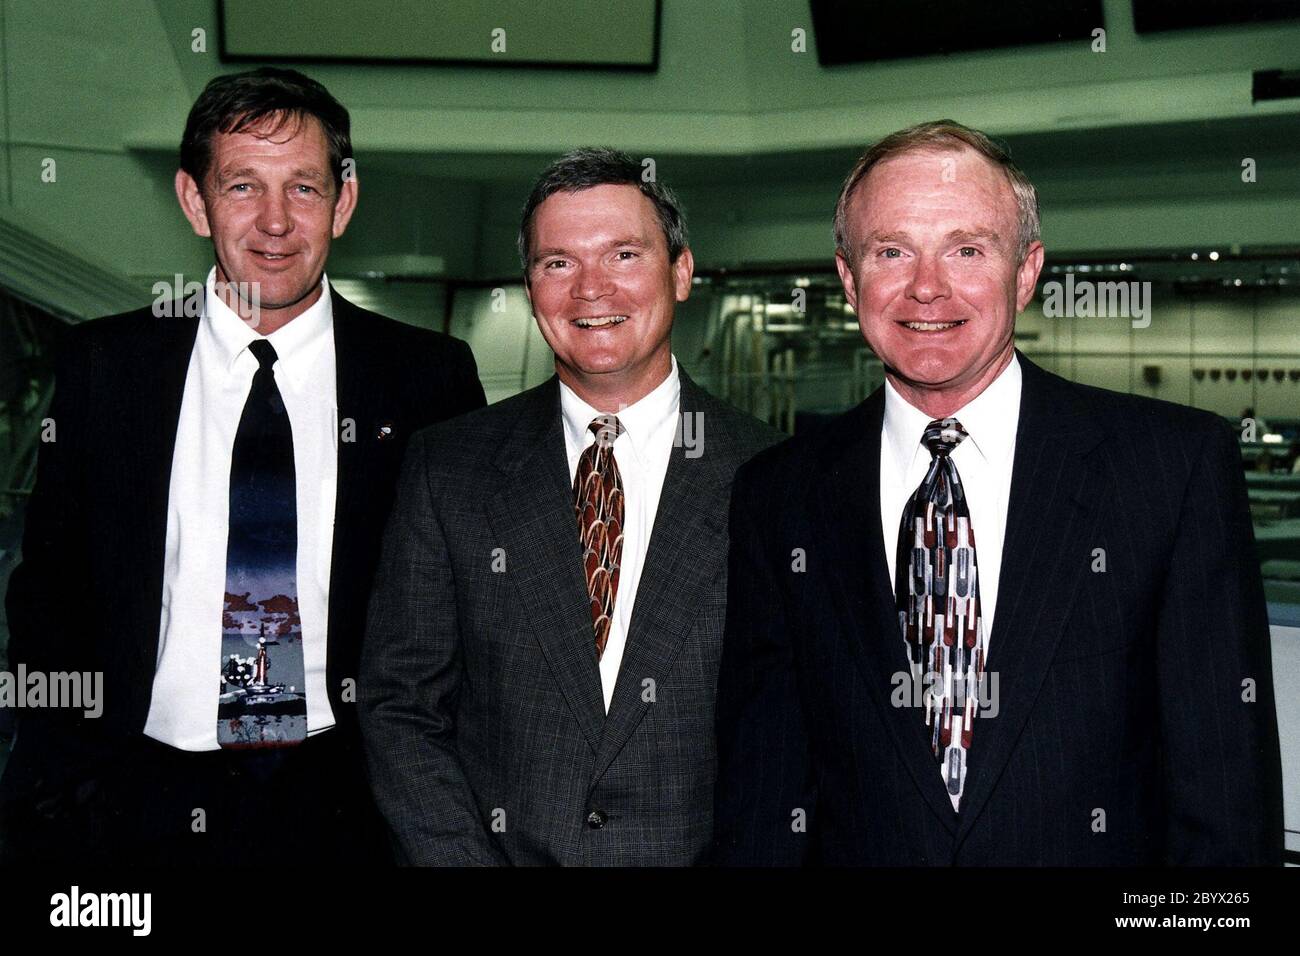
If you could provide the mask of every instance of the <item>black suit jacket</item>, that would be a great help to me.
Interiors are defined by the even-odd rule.
[[[682,370],[680,408],[692,427],[671,452],[609,713],[605,713],[566,451],[557,379],[472,414],[428,429],[412,440],[369,612],[359,701],[366,752],[377,799],[406,861],[417,864],[678,865],[700,862],[710,849],[715,762],[713,734],[714,700],[726,605],[727,504],[735,468],[781,435],[698,388]]]
[[[1021,357],[1023,387],[997,607],[987,669],[998,679],[998,714],[977,717],[961,813],[953,812],[915,706],[892,706],[891,695],[907,665],[885,558],[879,508],[879,459],[884,389],[822,430],[765,452],[738,474],[732,503],[729,608],[718,705],[717,858],[728,864],[1027,865],[1277,864],[1282,854],[1281,778],[1266,611],[1236,438],[1221,420],[1204,411],[1070,383]],[[806,554],[806,570],[793,570],[795,548]]]
[[[120,753],[123,739],[142,732],[147,718],[158,649],[170,475],[185,380],[199,318],[157,318],[149,308],[71,326],[59,350],[53,407],[56,440],[40,446],[36,485],[27,510],[22,562],[12,573],[7,596],[10,666],[43,671],[103,671],[104,711],[97,720],[64,711],[20,710],[14,749],[0,785],[0,805],[37,800],[54,812]],[[353,689],[358,670],[365,606],[404,448],[412,431],[485,404],[473,357],[464,342],[360,309],[332,291],[340,432],[328,620],[327,676],[336,729],[358,761],[348,772],[362,773]],[[347,441],[349,418],[356,426]]]

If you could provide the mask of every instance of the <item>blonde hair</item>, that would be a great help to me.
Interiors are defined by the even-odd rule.
[[[954,151],[971,148],[1000,168],[1005,173],[1017,201],[1018,215],[1017,258],[1023,262],[1030,246],[1040,238],[1040,218],[1036,188],[1012,161],[1009,152],[984,133],[951,120],[940,120],[920,124],[892,133],[873,145],[861,156],[844,182],[836,206],[834,218],[834,237],[837,252],[852,260],[852,243],[848,233],[848,206],[856,189],[875,165],[902,154],[917,151]]]

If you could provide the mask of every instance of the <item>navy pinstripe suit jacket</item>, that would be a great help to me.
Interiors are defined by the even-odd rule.
[[[1278,864],[1282,855],[1281,779],[1267,619],[1239,452],[1231,429],[1208,412],[1071,383],[1021,357],[1023,386],[999,594],[988,668],[998,679],[998,715],[977,718],[961,812],[953,812],[916,708],[891,704],[895,676],[907,668],[883,547],[878,501],[883,389],[820,431],[767,450],[737,474],[732,501],[729,608],[718,701],[719,779],[716,790],[716,858],[724,864],[1026,865]],[[806,570],[793,570],[793,551],[804,548]]]

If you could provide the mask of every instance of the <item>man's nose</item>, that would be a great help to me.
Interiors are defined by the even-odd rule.
[[[598,262],[581,266],[572,288],[572,295],[576,298],[591,301],[597,300],[613,293],[615,289],[614,284],[604,268]]]
[[[950,291],[944,270],[936,257],[928,255],[919,255],[909,282],[907,292],[908,296],[921,303],[926,304],[939,299],[948,297]]]
[[[257,228],[263,233],[274,236],[280,236],[292,231],[292,218],[290,214],[287,198],[278,192],[272,191],[265,196],[260,206],[257,222]]]

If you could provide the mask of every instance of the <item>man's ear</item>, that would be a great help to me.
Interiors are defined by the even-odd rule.
[[[1017,286],[1016,309],[1017,314],[1022,313],[1032,300],[1035,292],[1037,282],[1044,260],[1044,248],[1041,242],[1035,242],[1030,247],[1023,262],[1019,265],[1017,273]]]
[[[332,232],[332,238],[337,239],[342,236],[351,218],[357,203],[359,186],[354,171],[342,184],[335,202]]]
[[[196,235],[203,237],[212,237],[205,202],[201,190],[196,182],[188,172],[182,169],[177,171],[174,182],[177,198],[182,211],[191,225]]]
[[[841,251],[837,250],[835,256],[836,267],[845,293],[846,300],[855,313],[857,312],[856,291],[855,279],[851,266]]]
[[[678,302],[686,301],[689,296],[692,284],[694,267],[693,256],[688,247],[682,249],[672,267],[674,276],[675,298]]]

